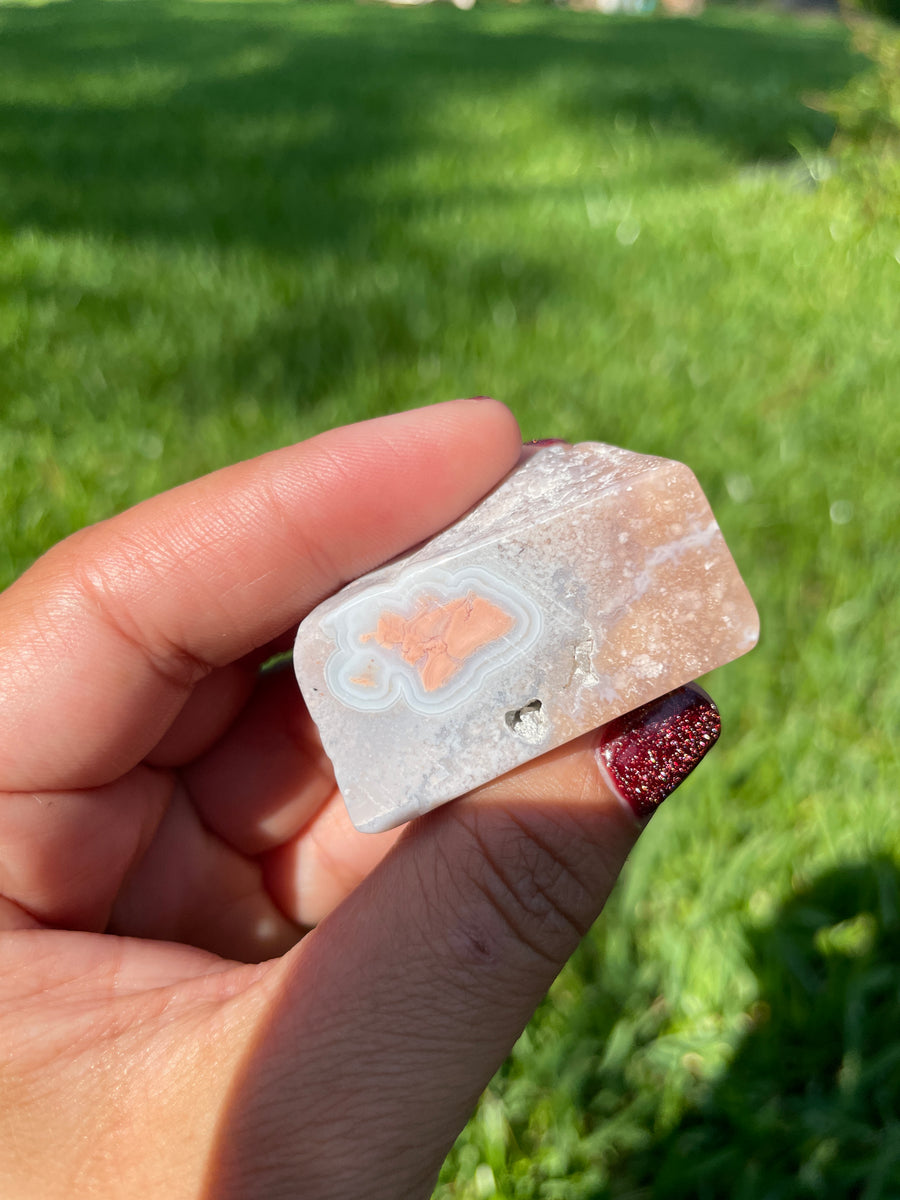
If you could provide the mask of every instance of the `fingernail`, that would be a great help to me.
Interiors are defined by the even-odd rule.
[[[567,440],[558,438],[546,438],[544,439],[536,439],[523,444],[520,457],[520,462],[524,462],[528,461],[542,448],[554,446],[569,446],[570,444]]]
[[[705,691],[692,682],[615,719],[602,729],[596,751],[599,763],[616,793],[629,804],[639,820],[646,821],[660,805],[694,769],[717,741],[721,730],[721,720],[715,704]]]

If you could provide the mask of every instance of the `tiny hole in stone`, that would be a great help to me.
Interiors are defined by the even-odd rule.
[[[542,711],[543,705],[541,699],[534,699],[518,709],[508,711],[505,715],[505,722],[513,734],[531,743],[539,743],[546,736],[547,720]]]

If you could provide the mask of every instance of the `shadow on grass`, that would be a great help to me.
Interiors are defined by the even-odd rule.
[[[230,392],[263,398],[288,394],[304,406],[334,393],[348,376],[396,361],[417,366],[425,391],[440,332],[454,317],[473,333],[512,312],[525,321],[547,296],[567,291],[564,262],[541,230],[515,254],[466,237],[464,214],[479,205],[496,215],[517,198],[539,196],[551,212],[561,185],[541,183],[543,160],[553,156],[556,133],[574,130],[596,140],[598,161],[608,152],[609,138],[698,136],[716,149],[708,161],[688,150],[681,165],[647,152],[626,189],[728,170],[730,162],[792,155],[792,139],[823,146],[831,134],[830,121],[801,104],[802,93],[839,86],[858,66],[839,27],[609,20],[531,8],[491,7],[461,16],[447,6],[412,12],[350,4],[139,0],[75,0],[38,7],[0,7],[0,231],[89,236],[148,250],[147,264],[82,280],[67,258],[66,283],[52,255],[23,282],[30,303],[56,304],[76,340],[116,329],[126,339],[176,300],[147,293],[156,269],[182,252],[213,251],[198,267],[214,296],[221,264],[215,251],[268,255],[265,266],[250,257],[242,321],[221,320],[216,370]],[[140,385],[147,396],[185,378],[178,404],[194,413],[216,404],[223,385],[206,386],[211,364],[189,348]],[[495,170],[506,112],[520,110],[538,123],[531,155],[528,131],[515,130],[509,160]],[[33,391],[30,376],[8,383],[17,397]],[[241,268],[228,261],[231,304]],[[483,115],[489,131],[472,128],[473,112]],[[423,219],[444,232],[423,233]],[[214,306],[201,319],[215,325]]]
[[[24,267],[0,268],[0,285],[20,297],[21,331],[39,311],[66,363],[65,405],[106,409],[123,388],[140,391],[140,407],[166,429],[168,412],[214,415],[237,398],[279,420],[277,439],[301,435],[294,413],[328,424],[391,407],[376,377],[411,367],[410,391],[423,401],[455,393],[459,367],[444,379],[446,329],[458,362],[482,363],[486,331],[527,325],[546,299],[572,294],[571,257],[560,252],[552,215],[562,205],[585,205],[580,176],[556,164],[557,143],[571,132],[594,183],[598,161],[626,174],[610,184],[622,194],[727,175],[733,163],[793,156],[792,142],[827,144],[832,124],[800,102],[803,93],[839,87],[859,66],[840,27],[712,19],[702,23],[622,19],[487,4],[465,15],[441,4],[419,12],[343,3],[70,0],[41,7],[0,5],[0,235],[34,230],[44,238]],[[47,423],[47,349],[38,320],[0,385],[0,402],[19,424]],[[347,380],[376,381],[356,389],[352,413],[340,408]],[[72,235],[98,239],[99,247],[47,242]],[[64,437],[72,414],[59,406],[53,429]],[[681,143],[683,154],[656,154],[667,141]],[[468,389],[492,390],[480,370]]]
[[[624,943],[607,955],[606,983],[591,971],[592,937],[580,949],[571,1005],[562,996],[535,1029],[524,1072],[514,1053],[501,1072],[503,1098],[500,1142],[474,1132],[475,1161],[492,1165],[500,1195],[575,1200],[794,1200],[892,1200],[900,1194],[900,869],[883,856],[865,864],[836,868],[814,881],[750,936],[750,963],[759,978],[759,994],[751,1012],[753,1022],[728,1069],[668,1134],[652,1135],[663,1105],[665,1055],[634,1070],[634,1060],[651,1044],[665,1019],[664,1002],[640,1004],[651,984]],[[258,1123],[253,1111],[298,1011],[285,1005],[266,1032],[237,1090],[208,1195],[230,1195]],[[394,1031],[401,1059],[407,1045],[428,1047],[437,1015],[411,1010],[398,1022],[396,1012],[367,1011],[367,1021]],[[364,1065],[354,1059],[335,1086],[335,1119],[352,1122],[352,1098]],[[386,1083],[386,1113],[409,1102],[401,1076]],[[442,1174],[441,1196],[451,1195],[460,1160],[455,1149]],[[365,996],[351,999],[365,1008]],[[559,1122],[560,1104],[569,1110]]]
[[[879,1200],[900,1195],[900,875],[894,863],[884,857],[866,865],[841,867],[825,875],[787,905],[768,926],[752,935],[752,956],[760,987],[756,1026],[747,1036],[728,1071],[701,1106],[688,1113],[668,1137],[624,1164],[613,1193],[620,1197],[658,1196],[750,1200],[815,1197]]]
[[[446,118],[431,120],[437,101],[474,92],[495,93],[501,104],[518,89],[543,89],[547,114],[558,121],[603,128],[615,119],[651,123],[658,136],[677,129],[709,138],[738,160],[785,157],[797,138],[822,146],[832,133],[829,121],[800,103],[804,92],[837,87],[852,75],[855,62],[836,26],[795,32],[705,24],[630,20],[600,21],[529,12],[527,22],[513,14],[393,13],[367,7],[257,3],[194,4],[136,0],[125,5],[79,0],[73,3],[3,10],[0,46],[0,227],[90,231],[129,238],[143,236],[227,245],[248,243],[295,256],[313,248],[365,242],[376,224],[380,197],[372,190],[372,168],[408,159],[438,142],[446,149],[466,142],[472,131]],[[393,195],[399,215],[423,203],[422,195]],[[559,71],[565,87],[544,86],[552,71]]]
[[[651,964],[642,962],[624,924],[601,922],[584,942],[533,1033],[529,1030],[492,1085],[487,1101],[501,1106],[509,1131],[500,1148],[485,1136],[486,1124],[477,1118],[446,1164],[439,1196],[451,1196],[457,1172],[470,1179],[474,1162],[488,1161],[501,1181],[523,1197],[565,1196],[569,1200],[788,1200],[892,1200],[900,1194],[900,869],[884,856],[866,864],[836,868],[815,881],[749,935],[749,964],[758,978],[758,999],[750,1009],[750,1024],[728,1068],[708,1089],[692,1075],[702,1061],[686,1048],[697,1043],[667,1029],[667,1004]],[[693,1097],[673,1128],[671,1112],[692,1090]]]

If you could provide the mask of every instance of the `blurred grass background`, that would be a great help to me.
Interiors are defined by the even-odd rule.
[[[75,0],[43,7],[0,6],[0,575],[4,584],[61,535],[178,481],[337,423],[458,395],[495,394],[515,408],[526,435],[600,439],[688,461],[702,481],[762,613],[760,648],[710,679],[726,728],[714,756],[654,818],[614,899],[500,1072],[444,1167],[438,1200],[600,1200],[604,1197],[895,1197],[900,1194],[900,844],[897,808],[898,379],[900,375],[900,101],[896,27],[862,26],[856,43],[836,18],[717,7],[696,21],[617,17],[481,2],[472,13],[267,0]]]

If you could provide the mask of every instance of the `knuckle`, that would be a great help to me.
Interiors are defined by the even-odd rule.
[[[477,916],[468,931],[467,945],[472,962],[490,963],[508,954],[510,941],[520,951],[561,965],[590,927],[598,905],[587,882],[548,832],[536,830],[507,812],[492,811],[488,816],[472,809],[457,818],[470,844],[458,863],[465,879],[483,900],[474,911]]]

